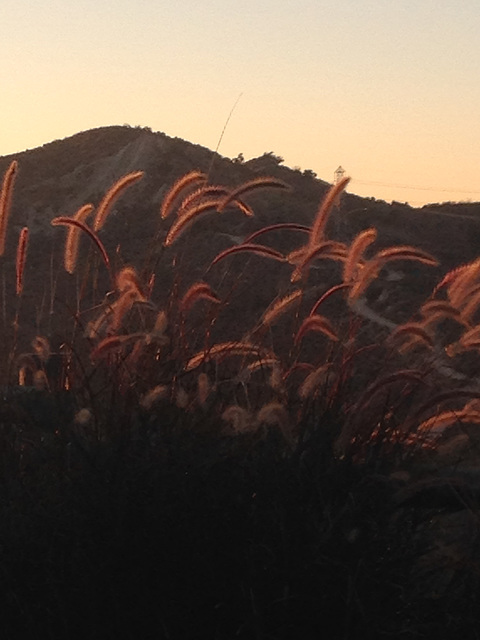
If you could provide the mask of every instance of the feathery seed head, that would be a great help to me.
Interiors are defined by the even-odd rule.
[[[98,207],[94,223],[93,229],[96,233],[102,228],[112,208],[114,203],[123,192],[130,186],[142,178],[144,174],[143,170],[142,171],[132,172],[124,176],[112,185],[105,195]]]
[[[278,188],[286,190],[290,187],[281,180],[271,177],[260,177],[244,183],[229,193],[219,204],[219,212],[223,211],[226,207],[232,203],[238,204],[238,197],[255,190],[262,188]]]
[[[294,303],[300,300],[302,296],[302,290],[296,290],[281,299],[276,300],[264,314],[262,318],[262,325],[270,325]]]
[[[163,400],[168,398],[169,390],[168,386],[164,385],[157,385],[152,389],[142,396],[139,403],[142,408],[146,410],[151,409],[153,405],[157,403],[159,400]]]
[[[316,215],[310,236],[309,245],[313,247],[321,243],[323,239],[326,225],[331,212],[336,203],[337,203],[340,196],[350,181],[350,177],[345,177],[336,184],[331,187],[320,206]]]
[[[18,170],[18,164],[15,159],[9,166],[6,172],[5,172],[0,193],[0,256],[4,255],[6,234],[11,205],[14,181]]]
[[[28,245],[29,230],[28,227],[24,227],[20,233],[19,239],[17,247],[16,266],[16,292],[17,296],[21,295],[23,288],[23,277],[27,253]]]
[[[73,225],[68,227],[65,244],[64,257],[64,266],[66,271],[72,275],[75,271],[78,253],[78,249],[81,229]],[[92,204],[86,204],[76,211],[73,217],[73,219],[85,224],[89,215],[93,212],[94,208]]]
[[[142,291],[142,287],[137,273],[134,267],[130,266],[126,266],[119,271],[116,277],[116,287],[119,292],[123,293],[128,290],[135,289],[138,293],[140,298],[144,298]]]
[[[176,181],[165,196],[162,204],[160,213],[162,219],[167,218],[170,214],[175,201],[179,198],[182,192],[193,185],[206,182],[207,175],[199,171],[192,171],[183,176]]]
[[[365,251],[377,238],[377,232],[375,228],[371,228],[363,231],[356,236],[351,245],[344,264],[343,275],[343,280],[346,284],[355,280],[358,264],[359,264]]]

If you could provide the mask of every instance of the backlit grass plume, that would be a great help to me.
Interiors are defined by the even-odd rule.
[[[309,267],[313,260],[318,259],[325,259],[344,262],[346,258],[346,250],[344,244],[336,241],[324,241],[316,245],[306,246],[304,253],[293,252],[294,255],[290,254],[287,258],[290,262],[298,261],[297,265],[291,276],[291,283],[298,282],[302,277],[307,275]]]
[[[208,284],[203,282],[198,282],[193,284],[183,296],[180,302],[180,308],[185,315],[194,305],[194,304],[200,300],[207,300],[216,304],[220,303],[219,299]]]
[[[228,190],[224,187],[212,185],[210,186],[204,185],[186,196],[182,201],[180,206],[177,211],[177,217],[182,217],[186,211],[190,209],[194,206],[205,200],[209,200],[213,198],[220,198],[225,196],[228,194]]]
[[[348,299],[351,304],[358,300],[371,283],[376,279],[381,269],[380,263],[376,260],[373,259],[363,264],[361,269],[357,275],[355,281],[351,287],[348,295]]]
[[[214,345],[212,347],[197,354],[188,361],[185,368],[187,372],[196,368],[208,360],[220,360],[228,356],[253,356],[257,358],[274,358],[272,353],[254,344],[246,342],[227,342]]]
[[[300,301],[303,293],[302,290],[296,290],[287,295],[274,301],[263,315],[261,321],[263,325],[270,325],[281,315],[287,311],[294,303]]]
[[[460,424],[469,424],[467,423],[478,425],[480,424],[480,412],[477,410],[472,410],[465,407],[462,409],[454,411],[453,410],[440,413],[422,422],[418,427],[418,432],[423,433],[427,432],[430,435],[437,435],[449,427]]]
[[[399,326],[395,330],[391,335],[391,340],[397,340],[405,337],[409,338],[413,335],[420,340],[431,349],[435,346],[433,340],[423,323],[410,322]]]
[[[354,280],[357,274],[358,266],[366,249],[377,239],[377,230],[373,228],[362,231],[356,236],[351,245],[348,251],[343,270],[343,279],[346,284]]]
[[[314,395],[325,381],[326,376],[331,366],[328,362],[312,370],[306,377],[298,389],[298,395],[304,400]]]
[[[352,281],[349,296],[350,303],[355,303],[368,287],[376,278],[387,263],[393,261],[416,261],[429,266],[438,266],[438,261],[430,254],[422,250],[406,245],[402,246],[390,247],[379,251],[369,260],[361,264],[357,262],[357,269],[354,280]],[[353,277],[353,273],[350,269],[348,276]]]
[[[144,298],[143,288],[137,272],[135,268],[131,266],[125,266],[117,273],[115,281],[116,288],[118,292],[122,293],[133,289],[137,291],[140,297]]]
[[[99,251],[106,266],[113,280],[111,272],[109,256],[103,244],[95,232],[90,229],[86,224],[75,219],[66,217],[57,217],[51,220],[51,226],[60,226],[75,227],[81,230],[92,240]]]
[[[323,239],[326,225],[331,212],[341,194],[344,190],[350,181],[350,177],[345,177],[336,184],[331,187],[320,206],[316,215],[313,225],[309,242],[310,246],[317,246]]]
[[[295,223],[276,223],[278,224],[269,225],[258,230],[249,235],[244,241],[244,244],[248,244],[261,235],[274,231],[287,230],[300,231],[300,232],[309,234],[311,231],[311,227]]]
[[[164,244],[166,246],[170,246],[174,241],[178,239],[183,232],[195,221],[207,213],[210,213],[217,210],[218,204],[218,199],[211,199],[193,206],[182,215],[182,217],[177,218],[169,230],[165,239]]]
[[[191,186],[205,183],[207,178],[203,172],[197,171],[192,171],[183,176],[176,181],[167,193],[162,203],[160,214],[162,219],[168,218],[175,202],[187,188],[190,188]]]
[[[259,245],[251,243],[244,243],[230,247],[217,255],[211,263],[209,268],[213,266],[228,256],[237,253],[248,252],[279,261],[284,262],[285,258],[281,253],[267,246]]]
[[[390,247],[380,251],[375,255],[375,259],[383,266],[387,262],[394,260],[417,261],[426,265],[433,266],[438,266],[438,260],[428,253],[422,250],[409,246],[398,246],[394,247]]]
[[[299,343],[308,332],[313,331],[320,332],[327,336],[331,341],[338,341],[338,337],[333,328],[329,320],[323,316],[316,314],[309,316],[304,320],[297,333],[294,342]]]
[[[0,256],[4,255],[6,234],[11,206],[13,187],[16,175],[18,171],[18,164],[15,159],[10,165],[5,173],[0,194]]]
[[[28,246],[29,231],[28,227],[24,227],[20,233],[19,239],[17,247],[16,266],[16,292],[17,296],[21,295],[23,288],[23,278],[26,259]]]
[[[65,244],[64,257],[64,265],[65,269],[68,273],[73,274],[75,270],[77,261],[79,244],[80,233],[81,229],[73,224],[68,227]],[[94,209],[93,204],[87,204],[83,206],[74,214],[73,219],[85,224],[89,215],[91,214]]]
[[[91,360],[95,362],[112,354],[120,352],[126,345],[134,341],[145,338],[143,333],[135,333],[134,334],[124,335],[117,335],[108,337],[102,340],[91,353]]]
[[[115,184],[111,186],[98,206],[93,227],[93,231],[97,232],[102,228],[112,208],[114,203],[125,190],[143,177],[144,173],[143,171],[136,171],[128,174],[119,179]]]
[[[271,177],[260,177],[244,183],[235,189],[234,189],[220,202],[219,209],[220,213],[228,206],[236,201],[239,197],[262,188],[277,188],[287,190],[290,188],[285,182],[279,179]]]
[[[468,315],[474,314],[475,308],[471,305],[472,297],[476,297],[480,289],[480,259],[465,266],[457,272],[455,277],[448,283],[447,293],[449,301],[458,309],[464,309],[469,304]]]
[[[456,319],[460,316],[460,311],[447,301],[439,300],[430,300],[423,304],[420,311],[424,319],[427,320],[431,315],[441,313],[446,317],[450,317]]]

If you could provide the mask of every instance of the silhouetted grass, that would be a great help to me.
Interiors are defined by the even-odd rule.
[[[111,260],[100,237],[81,219],[62,217],[51,221],[68,227],[67,248],[72,245],[72,230],[90,235],[108,267],[112,290],[100,295],[96,262],[88,261],[77,287],[77,311],[67,319],[74,326],[59,355],[51,353],[48,338],[37,336],[31,354],[17,354],[15,344],[5,366],[18,369],[20,385],[5,386],[0,397],[0,630],[4,638],[88,638],[229,639],[392,638],[475,638],[479,621],[479,485],[474,469],[464,466],[469,427],[476,426],[479,393],[473,386],[445,378],[442,367],[459,365],[455,358],[478,349],[475,317],[478,305],[477,261],[446,276],[412,319],[372,342],[357,301],[388,260],[413,260],[432,268],[435,258],[411,246],[393,247],[365,256],[376,236],[372,228],[347,245],[324,238],[327,217],[348,180],[334,187],[320,206],[306,244],[286,256],[267,246],[252,244],[253,238],[206,261],[204,279],[184,282],[177,272],[172,289],[154,299],[155,255],[145,255],[145,271]],[[249,216],[253,211],[236,197],[270,183],[268,177],[232,190],[203,184],[203,175],[193,171],[166,194],[155,241],[168,251],[202,211],[214,215],[233,204]],[[243,251],[275,260],[295,274],[279,271],[278,296],[259,312],[257,325],[247,326],[227,314],[240,277],[223,286],[234,270],[217,277],[211,271]],[[328,261],[346,265],[338,284],[310,281],[313,263]],[[122,188],[142,177],[135,171],[112,187],[101,211],[106,212]],[[454,322],[458,334],[444,345],[441,318]],[[343,314],[332,316],[327,305],[339,296]],[[172,270],[177,269],[177,258],[193,248],[185,245],[172,256]],[[16,330],[21,331],[21,305],[17,305]],[[65,263],[70,279],[74,258]],[[164,228],[167,215],[175,220]]]

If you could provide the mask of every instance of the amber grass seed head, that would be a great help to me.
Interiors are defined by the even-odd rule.
[[[377,230],[374,228],[370,228],[358,234],[353,241],[348,251],[343,270],[343,282],[348,283],[354,281],[359,265],[366,250],[377,238]]]
[[[262,325],[269,325],[278,319],[278,317],[287,311],[295,302],[300,301],[303,293],[302,290],[296,290],[277,300],[267,309],[262,318]]]
[[[4,255],[6,234],[10,212],[12,199],[14,181],[18,170],[18,164],[15,159],[9,166],[4,176],[0,193],[0,256]]]
[[[103,227],[109,214],[111,211],[114,203],[126,189],[142,178],[144,174],[143,170],[142,171],[132,172],[124,176],[111,186],[100,203],[97,210],[94,223],[93,229],[96,233]]]
[[[77,261],[80,235],[81,229],[73,225],[68,227],[65,244],[64,257],[64,265],[65,269],[68,273],[73,274],[75,270]],[[95,207],[91,204],[87,204],[83,206],[74,214],[73,219],[85,224],[89,216],[93,211]]]
[[[163,200],[160,212],[161,218],[164,219],[168,217],[172,211],[175,202],[185,190],[193,185],[206,183],[207,175],[199,171],[192,171],[183,176],[176,181],[170,189]]]
[[[260,177],[244,183],[230,192],[219,204],[219,212],[223,211],[226,207],[233,203],[237,202],[239,197],[262,188],[279,188],[287,191],[290,188],[288,184],[279,179],[271,177]]]
[[[165,385],[157,385],[141,397],[139,403],[142,408],[146,410],[150,409],[157,403],[161,400],[165,400],[168,399],[169,393],[169,387]]]
[[[321,204],[316,215],[310,236],[309,245],[314,246],[320,243],[323,239],[326,225],[328,221],[331,212],[336,203],[337,203],[340,196],[350,181],[350,177],[345,177],[336,184],[331,187]]]
[[[24,227],[20,233],[19,239],[17,247],[16,266],[16,292],[17,296],[21,295],[23,288],[23,277],[27,254],[29,233],[28,227]]]

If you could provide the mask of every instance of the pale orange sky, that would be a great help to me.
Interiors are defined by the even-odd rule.
[[[480,200],[479,164],[480,105],[480,3],[476,0],[347,0],[245,1],[241,4],[230,0],[162,2],[158,0],[75,0],[17,0],[0,8],[2,29],[0,81],[2,89],[1,105],[0,156],[17,152],[94,127],[112,124],[141,125],[215,149],[231,107],[241,94],[218,151],[229,158],[242,152],[247,159],[269,150],[284,157],[286,164],[314,170],[320,178],[331,181],[339,163],[353,179],[349,191],[366,196],[407,201],[414,205],[449,200]]]

